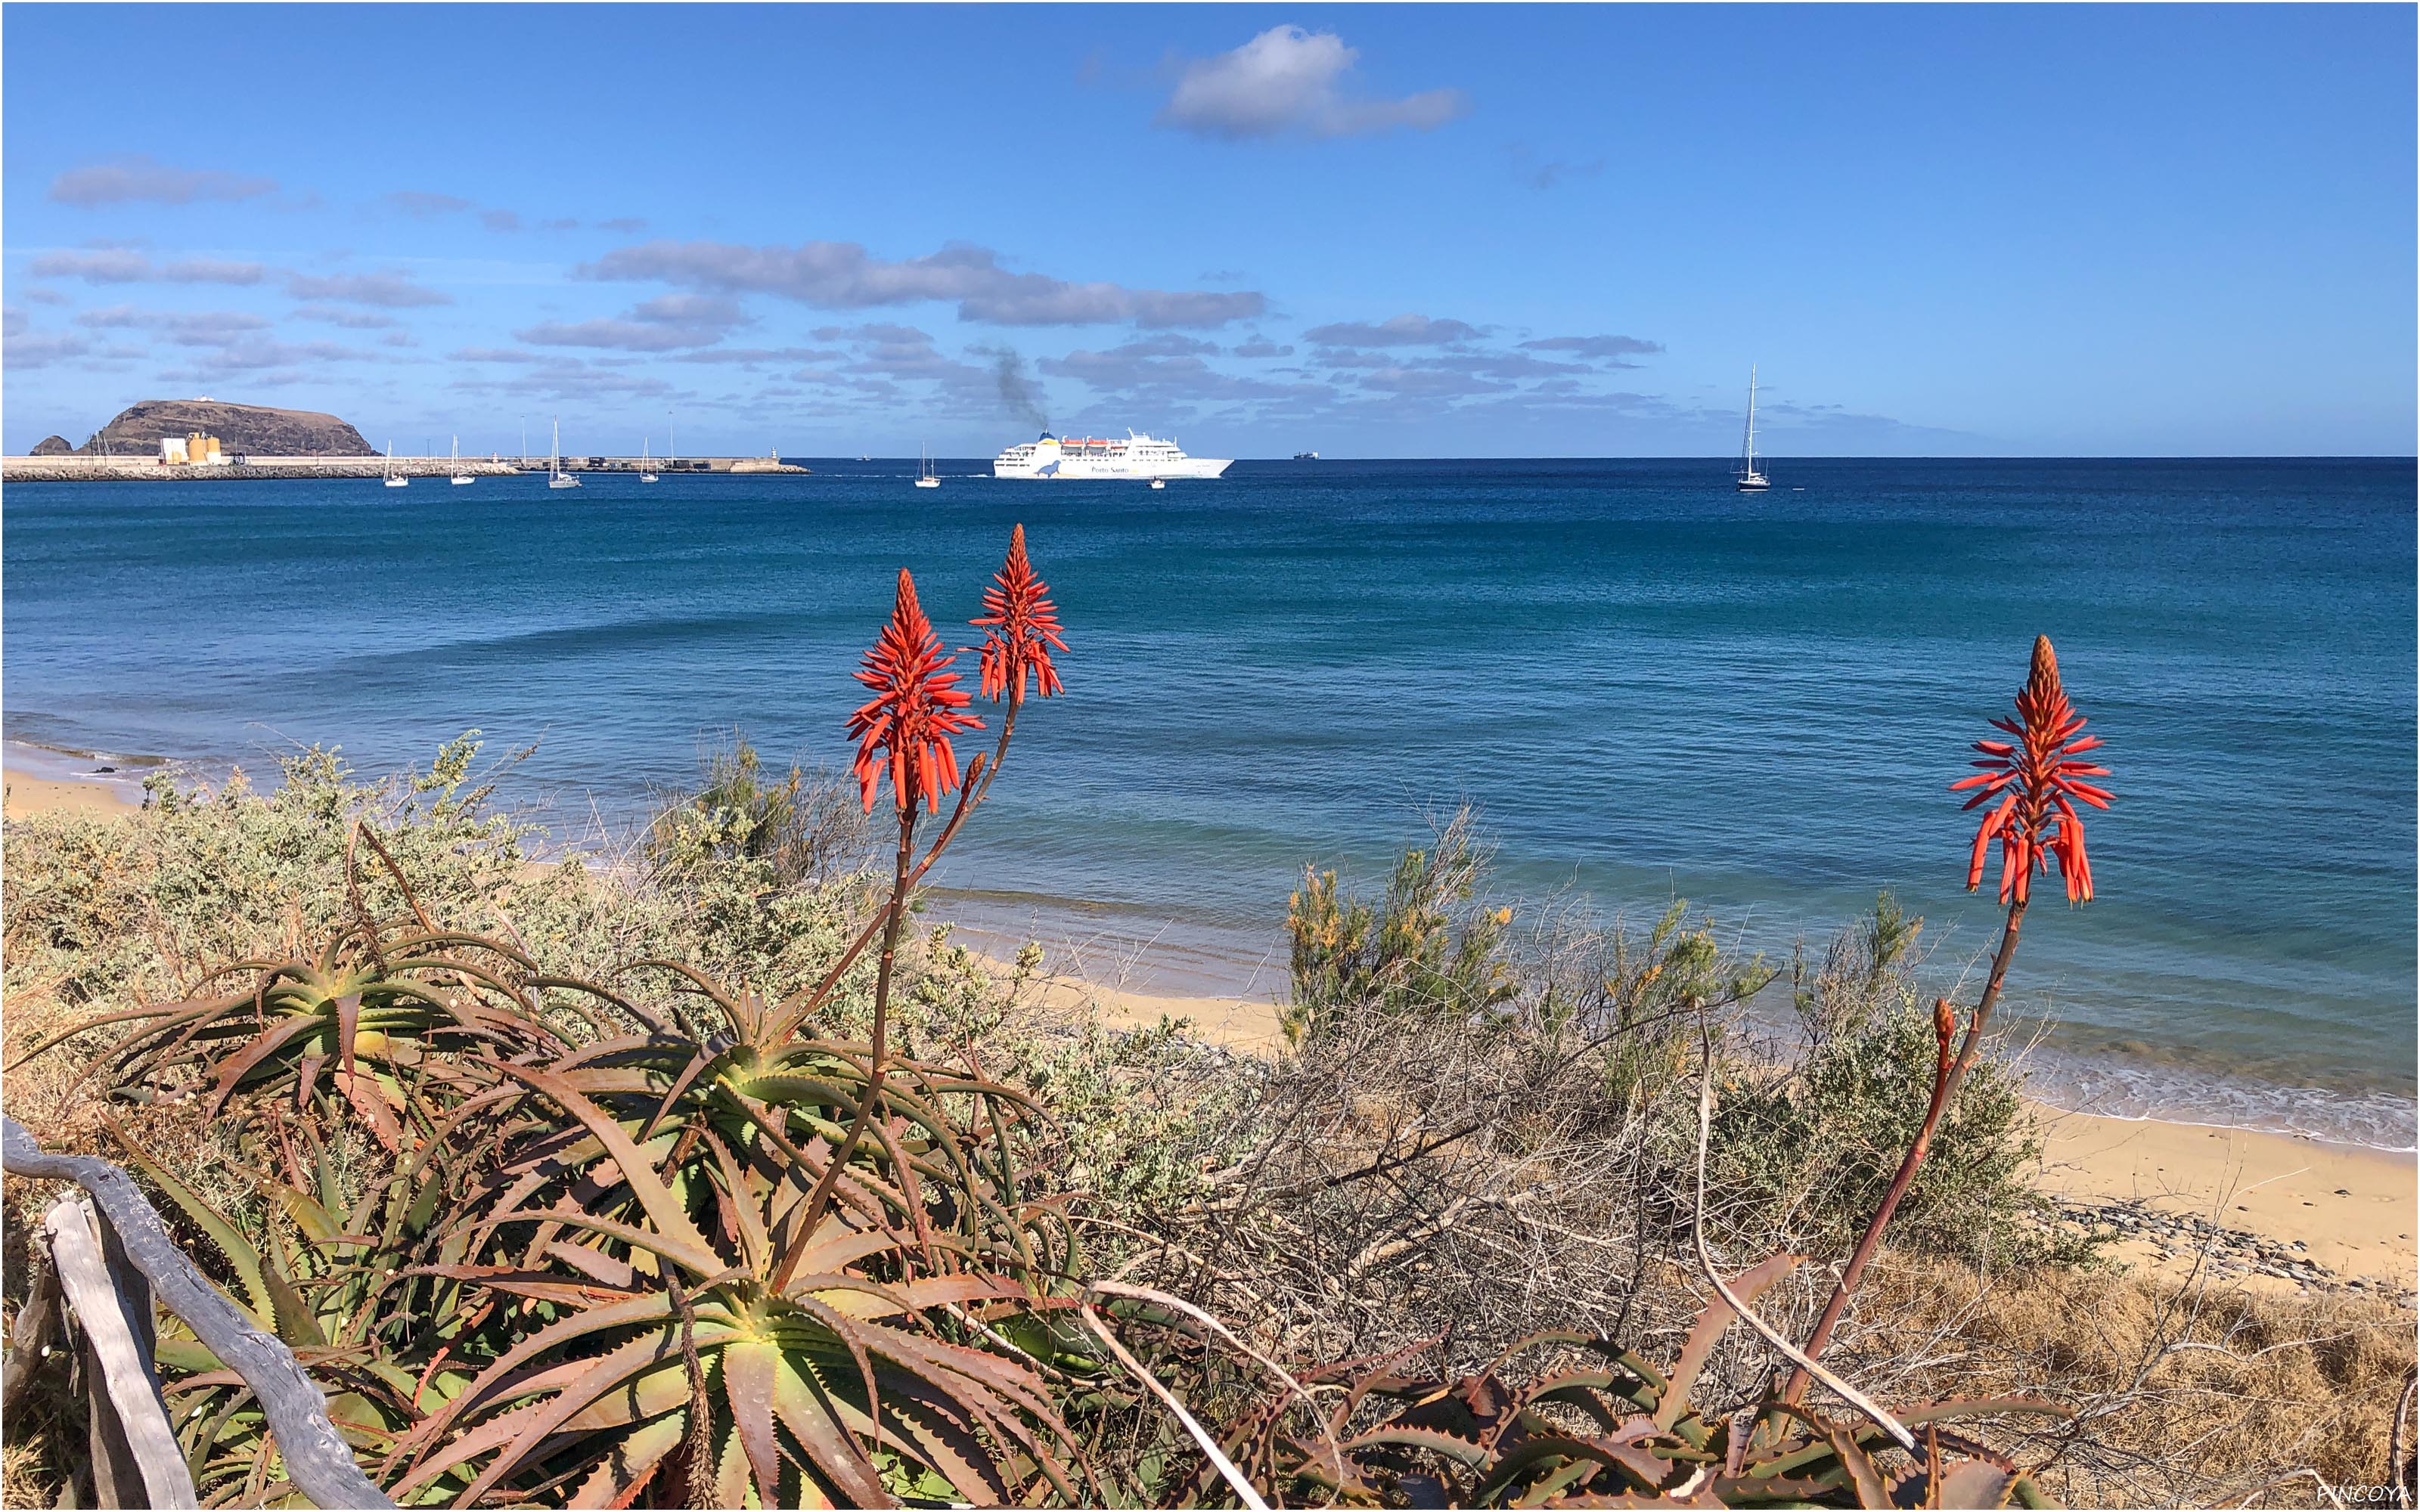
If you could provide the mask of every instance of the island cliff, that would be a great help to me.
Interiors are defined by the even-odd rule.
[[[302,456],[366,456],[374,450],[353,426],[329,414],[203,399],[147,400],[129,406],[76,452],[84,455],[157,456],[162,439],[181,439],[196,431],[217,438],[227,455]]]

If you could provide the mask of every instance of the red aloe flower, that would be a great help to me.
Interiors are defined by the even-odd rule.
[[[984,591],[983,605],[986,612],[970,623],[987,631],[980,655],[982,694],[996,701],[1005,692],[1020,702],[1037,677],[1041,695],[1047,698],[1061,691],[1061,683],[1050,657],[1050,648],[1065,651],[1055,604],[1047,597],[1048,586],[1034,574],[1028,559],[1022,524],[1016,525],[1004,566],[996,576],[996,586]]]
[[[846,730],[860,741],[854,766],[867,811],[872,810],[880,772],[888,767],[896,806],[904,811],[922,800],[930,810],[959,784],[959,773],[950,737],[954,732],[982,728],[982,719],[960,712],[971,696],[954,687],[960,674],[942,671],[955,659],[941,654],[941,644],[920,606],[909,572],[901,570],[894,610],[855,676],[876,695],[851,714]]]
[[[1970,810],[1996,796],[2000,801],[1983,820],[1974,841],[1967,883],[1970,891],[1979,887],[1988,844],[1996,835],[2002,845],[2001,902],[2025,902],[2031,872],[2057,864],[2071,903],[2090,901],[2093,890],[2083,825],[2074,800],[2107,809],[2113,795],[2084,779],[2109,775],[2103,767],[2074,758],[2102,745],[2099,735],[2074,738],[2087,721],[2075,712],[2062,687],[2054,648],[2046,637],[2037,637],[2028,681],[2014,700],[2019,719],[1994,718],[1990,722],[2018,738],[2016,743],[1982,739],[1973,748],[1984,757],[1970,764],[1983,771],[1951,785],[1951,791],[1979,788],[1963,807]]]

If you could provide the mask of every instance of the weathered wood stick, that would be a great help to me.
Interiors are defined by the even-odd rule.
[[[103,1254],[101,1237],[89,1201],[80,1194],[65,1194],[50,1204],[42,1223],[64,1293],[97,1365],[114,1424],[101,1422],[102,1402],[92,1403],[95,1474],[114,1502],[123,1505],[133,1489],[116,1451],[132,1459],[146,1504],[157,1508],[194,1508],[198,1497],[183,1455],[174,1436],[149,1360],[143,1354]]]
[[[148,1278],[163,1304],[184,1320],[205,1346],[256,1392],[271,1427],[289,1478],[302,1493],[322,1508],[388,1508],[396,1504],[364,1473],[326,1414],[324,1393],[306,1376],[284,1342],[254,1326],[173,1244],[156,1213],[123,1169],[95,1157],[45,1154],[17,1120],[0,1117],[0,1165],[12,1175],[75,1181],[90,1194],[119,1237],[129,1260]]]

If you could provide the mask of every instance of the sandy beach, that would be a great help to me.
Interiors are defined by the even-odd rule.
[[[2410,1292],[2420,1266],[2420,1164],[2412,1156],[2260,1132],[2093,1116],[2036,1103],[2046,1140],[2039,1184],[2064,1202],[2110,1209],[2124,1235],[2107,1253],[2118,1258],[2181,1274],[2208,1254],[2222,1259],[2221,1271],[2257,1288],[2293,1288],[2297,1260],[2324,1269],[2321,1285],[2360,1280],[2388,1293]],[[1252,995],[1218,995],[1168,990],[1189,980],[1184,971],[1157,972],[1147,962],[1126,961],[1083,975],[1047,975],[1037,988],[1046,1006],[1075,1010],[1090,1004],[1113,1025],[1147,1025],[1166,1016],[1187,1020],[1202,1038],[1251,1053],[1270,1054],[1280,1042],[1274,976],[1267,991]],[[119,790],[105,783],[31,777],[11,768],[6,775],[6,813],[12,818],[58,810],[123,814],[134,807]],[[964,941],[982,951],[994,942],[979,937]]]
[[[5,814],[12,818],[56,810],[90,811],[107,814],[130,811],[140,806],[127,796],[120,788],[102,782],[54,779],[34,776],[11,767],[5,772]]]

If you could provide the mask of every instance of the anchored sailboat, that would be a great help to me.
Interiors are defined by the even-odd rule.
[[[648,439],[643,439],[642,468],[639,480],[642,484],[653,484],[659,481],[659,475],[648,464]]]
[[[920,446],[920,471],[914,486],[920,488],[937,488],[941,485],[928,454]]]
[[[577,474],[564,472],[561,468],[559,416],[554,421],[553,431],[552,454],[548,487],[552,488],[575,488],[582,486]]]
[[[408,487],[409,478],[395,471],[392,442],[391,440],[386,453],[386,460],[382,475],[384,487]]]
[[[475,482],[474,477],[462,471],[459,465],[458,435],[453,438],[453,466],[450,483],[454,486],[465,486]]]
[[[1756,385],[1756,367],[1751,366],[1751,383],[1741,468],[1736,479],[1736,489],[1741,492],[1762,491],[1770,487],[1769,479],[1757,469],[1754,443],[1754,427]]]

